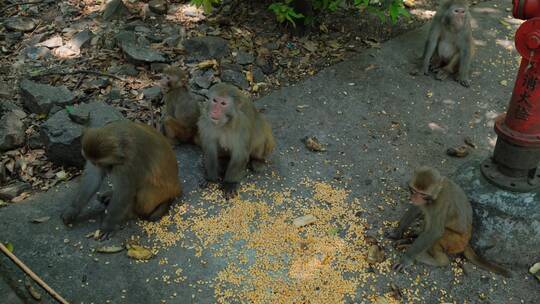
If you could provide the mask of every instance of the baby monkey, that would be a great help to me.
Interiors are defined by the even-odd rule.
[[[447,254],[463,253],[466,258],[478,266],[490,271],[509,277],[510,273],[506,269],[485,260],[477,255],[469,244],[472,232],[472,208],[463,190],[455,183],[442,175],[435,169],[428,167],[420,167],[415,172],[409,183],[411,205],[400,221],[399,225],[389,236],[394,239],[401,239],[404,231],[421,213],[424,219],[424,230],[414,241],[394,268],[399,271],[412,264],[414,260],[433,266],[447,266],[450,262]]]
[[[169,67],[164,70],[164,77],[160,84],[164,93],[163,101],[165,106],[161,124],[162,130],[166,137],[172,140],[177,140],[184,143],[198,143],[198,131],[197,124],[200,114],[200,107],[198,102],[189,92],[187,87],[188,79],[188,73],[178,67]]]

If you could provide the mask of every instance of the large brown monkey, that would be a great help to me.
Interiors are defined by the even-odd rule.
[[[250,99],[246,96],[235,86],[223,83],[219,83],[210,88],[206,107],[198,122],[199,131],[205,163],[207,181],[214,182],[218,181],[219,163],[219,156],[226,156],[230,157],[225,173],[222,186],[227,198],[234,196],[239,182],[245,173],[246,166],[251,160],[251,165],[255,172],[259,170],[275,146],[275,142],[270,125],[264,117],[258,112]]]
[[[90,128],[85,130],[82,140],[82,153],[87,161],[85,167],[76,196],[69,207],[62,214],[62,218],[65,224],[72,223],[99,188],[105,176],[109,175],[113,185],[113,191],[106,194],[104,198],[107,208],[101,225],[102,239],[108,238],[124,220],[136,215],[149,220],[157,220],[168,211],[169,205],[173,198],[181,194],[181,187],[179,183],[176,158],[171,146],[166,138],[154,129],[144,124],[132,122],[125,120],[110,123],[100,128]]]
[[[187,88],[188,77],[186,72],[177,67],[169,67],[164,70],[164,78],[161,85],[164,91],[164,102],[165,106],[162,121],[162,128],[163,132],[168,138],[182,142],[198,142],[197,122],[200,115],[200,110],[198,101],[192,97]]]
[[[411,193],[410,200],[413,206],[408,209],[400,221],[399,226],[391,233],[390,237],[397,239],[401,238],[405,229],[411,224],[418,215],[423,214],[424,220],[424,229],[407,250],[399,262],[393,268],[399,270],[412,264],[414,260],[435,266],[444,266],[450,263],[447,254],[463,253],[465,257],[475,264],[483,268],[507,276],[511,276],[508,271],[477,256],[469,244],[472,231],[472,208],[463,190],[454,182],[443,176],[435,169],[428,167],[420,167],[415,172],[409,183],[409,188]]]
[[[470,87],[470,69],[473,53],[473,40],[470,19],[471,21],[468,5],[466,0],[446,0],[439,8],[433,19],[427,40],[425,46],[423,57],[422,72],[427,75],[429,72],[430,64],[437,73],[436,78],[442,80],[446,79],[450,74],[458,73],[457,80],[460,84],[466,87]]]

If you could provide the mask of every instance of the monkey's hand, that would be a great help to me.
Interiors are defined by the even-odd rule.
[[[390,239],[394,240],[398,240],[402,238],[403,233],[399,229],[395,229],[393,230],[385,233],[385,236]]]
[[[238,182],[223,182],[222,187],[226,199],[230,199],[233,198],[238,195],[237,194]]]
[[[412,265],[414,261],[413,259],[406,255],[403,255],[399,262],[395,264],[394,263],[393,269],[396,271],[400,272],[404,270]]]
[[[463,86],[467,88],[471,87],[470,86],[470,80],[468,79],[458,79],[458,83],[459,83]]]
[[[61,215],[63,222],[66,225],[72,224],[79,214],[79,210],[76,208],[72,206],[69,206]]]
[[[100,230],[100,234],[101,233],[99,237],[99,241],[104,241],[109,239],[114,235],[115,231],[116,230],[102,227]]]

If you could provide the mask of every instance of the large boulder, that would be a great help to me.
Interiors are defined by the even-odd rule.
[[[195,37],[184,41],[183,44],[184,47],[190,57],[190,59],[195,61],[211,59],[221,59],[229,54],[229,49],[227,40],[219,37],[207,36],[203,37]]]
[[[40,114],[48,114],[51,109],[55,106],[62,107],[72,104],[74,100],[74,94],[64,86],[55,87],[50,85],[42,84],[26,79],[21,81],[20,85],[22,101],[26,108],[33,113]]]
[[[99,127],[113,121],[124,119],[123,115],[115,108],[102,102],[92,102],[94,103],[83,104],[57,112],[48,119],[41,127],[41,135],[45,144],[46,152],[49,159],[57,164],[69,166],[83,167],[84,163],[84,159],[80,153],[82,132],[85,127]]]

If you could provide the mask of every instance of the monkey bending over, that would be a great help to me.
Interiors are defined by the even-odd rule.
[[[179,183],[177,162],[171,146],[165,137],[151,127],[141,123],[132,122],[125,120],[110,123],[100,128],[90,128],[85,131],[82,138],[82,154],[86,160],[85,168],[74,200],[61,216],[66,225],[72,223],[80,213],[81,209],[86,205],[98,190],[105,176],[109,175],[113,185],[113,191],[105,194],[100,198],[107,206],[104,218],[101,225],[101,239],[106,239],[114,232],[123,221],[136,215],[149,220],[156,220],[166,213],[173,198],[181,194],[181,187]]]
[[[276,146],[270,125],[264,117],[258,112],[250,99],[246,96],[235,86],[223,83],[219,83],[210,88],[206,107],[198,122],[199,131],[204,157],[207,181],[216,182],[218,178],[220,156],[226,156],[230,158],[224,176],[222,185],[226,198],[234,197],[239,182],[244,175],[246,167],[249,162],[254,171],[260,170],[269,155]]]
[[[437,73],[436,78],[440,80],[446,79],[451,74],[458,73],[457,80],[460,84],[466,87],[470,87],[470,67],[474,50],[471,26],[470,22],[471,18],[468,6],[467,1],[463,0],[446,0],[438,9],[432,21],[428,37],[425,45],[423,57],[422,72],[428,76],[430,65]]]
[[[181,142],[198,142],[198,135],[197,124],[200,114],[200,108],[197,100],[191,96],[187,88],[188,74],[178,67],[169,67],[164,70],[164,78],[161,85],[164,92],[164,102],[165,106],[162,121],[162,130],[166,137],[172,140],[178,140]]]
[[[409,188],[411,193],[410,200],[412,204],[400,220],[399,227],[392,232],[390,238],[400,239],[404,231],[414,220],[418,215],[423,214],[424,220],[424,230],[415,240],[398,263],[393,268],[399,270],[412,264],[414,260],[435,266],[444,266],[450,263],[447,254],[463,253],[465,257],[475,264],[487,270],[509,277],[510,273],[505,269],[480,258],[469,245],[472,231],[472,208],[464,192],[457,184],[440,174],[437,170],[427,167],[420,167],[415,172],[409,183]]]

